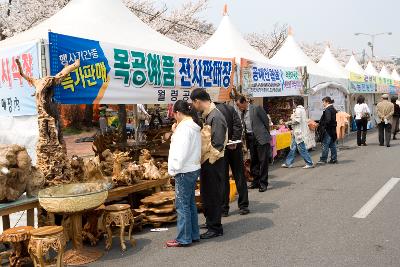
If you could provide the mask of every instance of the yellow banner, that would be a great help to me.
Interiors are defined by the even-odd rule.
[[[365,82],[365,78],[364,75],[360,75],[356,73],[350,72],[350,81],[362,83]]]

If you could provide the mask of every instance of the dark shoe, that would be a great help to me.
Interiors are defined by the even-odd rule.
[[[207,225],[206,224],[202,224],[198,226],[200,227],[198,228],[203,229],[208,229]]]
[[[369,146],[365,143],[363,143],[362,146]]]
[[[248,187],[248,189],[255,189],[259,188],[259,185],[254,184],[250,184]]]
[[[389,145],[387,145],[387,147],[392,147]]]
[[[320,165],[324,165],[328,162],[320,160],[315,164]]]
[[[197,240],[192,240],[192,243],[196,243],[200,242],[200,239],[195,239]]]
[[[229,212],[228,211],[224,211],[223,213],[222,211],[222,217],[228,217],[229,216]]]
[[[242,215],[246,215],[250,213],[250,210],[247,208],[242,208],[241,210],[240,208],[239,214]]]
[[[379,146],[384,146],[384,144],[379,144]]]
[[[397,140],[397,139],[394,135],[393,140]]]
[[[336,160],[331,160],[330,159],[329,164],[338,164],[338,161]]]
[[[166,244],[167,247],[186,247],[191,245],[189,244],[182,244],[180,243],[176,240],[169,240],[171,241],[167,241]]]
[[[212,231],[208,231],[200,235],[200,238],[203,239],[209,239],[221,236],[224,234],[222,233],[217,233]]]
[[[263,192],[267,191],[267,186],[263,185],[261,185],[259,189],[259,192]]]

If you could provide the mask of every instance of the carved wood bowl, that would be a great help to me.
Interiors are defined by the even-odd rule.
[[[109,189],[111,188],[111,184],[101,183],[73,183],[71,184],[66,184],[47,188],[39,191],[39,195],[38,196],[40,205],[48,212],[57,213],[75,213],[93,209],[103,204],[107,198]]]

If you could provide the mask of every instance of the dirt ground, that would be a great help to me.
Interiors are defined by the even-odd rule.
[[[80,138],[93,136],[96,132],[96,130],[85,132],[75,135],[68,135],[64,136],[64,139],[66,143],[68,157],[70,157],[73,155],[77,155],[83,157],[95,156],[94,155],[94,153],[92,149],[92,142],[90,142],[76,143],[75,141]]]

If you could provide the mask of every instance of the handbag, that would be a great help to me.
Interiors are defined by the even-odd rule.
[[[363,112],[361,118],[365,120],[370,121],[371,117],[370,113],[366,112]]]

